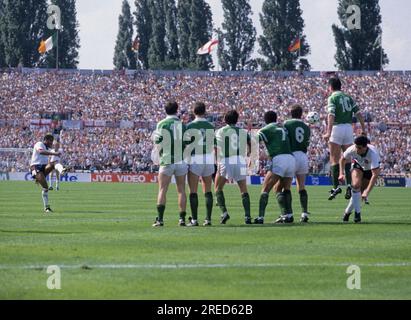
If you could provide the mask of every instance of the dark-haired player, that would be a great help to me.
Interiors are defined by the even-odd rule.
[[[48,190],[49,192],[48,184],[46,178],[51,171],[54,170],[54,164],[49,164],[49,156],[60,156],[60,152],[53,152],[49,150],[53,144],[54,138],[52,134],[48,134],[44,136],[44,137],[42,142],[38,142],[34,145],[31,159],[30,164],[30,168],[33,179],[42,187],[42,196],[44,207],[44,212],[49,213],[53,212],[50,207],[48,201]],[[63,167],[63,173],[65,170]]]
[[[302,210],[301,218],[301,222],[308,222],[308,195],[305,186],[305,180],[309,170],[309,163],[307,154],[307,150],[309,145],[311,132],[309,126],[302,121],[303,110],[300,105],[296,104],[291,107],[291,115],[292,119],[287,120],[284,124],[284,126],[287,130],[290,142],[290,147],[296,162],[295,175],[297,188],[300,198],[300,202]]]
[[[251,224],[250,199],[248,192],[246,181],[247,171],[246,158],[250,151],[251,147],[251,139],[247,131],[236,126],[239,116],[237,110],[230,110],[224,115],[224,120],[227,125],[216,131],[217,155],[217,161],[218,167],[215,179],[215,187],[217,204],[220,208],[222,213],[220,223],[225,224],[230,217],[225,203],[225,199],[223,190],[224,186],[229,179],[236,181],[240,190],[243,205],[245,213],[245,224]]]
[[[160,227],[164,224],[163,220],[166,202],[166,196],[173,174],[175,177],[178,196],[179,216],[179,226],[185,226],[186,206],[185,180],[187,172],[187,166],[183,159],[184,143],[183,138],[185,127],[177,115],[178,109],[178,104],[173,101],[165,105],[166,118],[159,122],[154,133],[154,142],[159,151],[160,159],[160,166],[158,179],[159,189],[157,203],[157,211],[158,215],[152,227]]]
[[[346,178],[344,169],[348,159],[351,161],[352,196],[343,216],[343,221],[348,222],[353,209],[355,210],[354,222],[356,223],[361,222],[361,199],[366,200],[374,186],[380,173],[380,158],[378,150],[374,146],[370,145],[367,137],[363,136],[360,136],[354,139],[354,145],[348,148],[344,153],[339,163],[340,169],[339,180],[343,182]]]
[[[196,119],[187,125],[185,135],[185,141],[191,142],[189,146],[184,151],[190,152],[189,159],[189,164],[188,181],[190,192],[189,200],[192,215],[188,226],[198,226],[198,194],[197,194],[199,179],[201,178],[203,191],[205,198],[207,214],[203,225],[207,226],[211,225],[211,219],[213,203],[213,196],[211,189],[213,180],[212,176],[215,171],[214,138],[214,126],[204,118],[206,113],[206,105],[202,102],[196,102],[193,108],[193,112]]]
[[[280,181],[281,186],[281,190],[276,190],[277,200],[281,210],[282,214],[276,221],[276,223],[291,223],[294,221],[292,207],[291,186],[295,171],[295,159],[291,152],[289,137],[286,130],[277,124],[277,114],[273,111],[267,111],[264,116],[264,120],[267,125],[258,132],[259,139],[264,142],[269,156],[272,162],[271,170],[266,175],[260,198],[259,209],[259,216],[253,222],[257,224],[264,224],[265,211],[268,201],[269,193],[275,184]]]
[[[344,151],[353,144],[353,134],[352,121],[354,114],[360,123],[362,128],[362,135],[366,135],[365,123],[357,105],[351,97],[341,91],[342,84],[340,79],[335,77],[329,78],[329,91],[332,93],[328,99],[328,123],[326,131],[323,137],[324,138],[329,141],[330,155],[331,171],[333,188],[330,192],[329,200],[333,199],[342,191],[339,185],[338,177],[339,175],[339,162],[341,155],[341,149]],[[346,191],[345,198],[348,199],[351,197],[351,180],[349,176],[350,168],[348,164],[345,169],[346,170],[347,182],[348,186]]]

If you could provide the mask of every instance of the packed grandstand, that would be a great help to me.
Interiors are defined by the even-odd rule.
[[[268,110],[276,110],[282,122],[289,117],[288,111],[291,104],[300,103],[306,112],[317,111],[321,116],[320,124],[312,126],[312,136],[309,150],[310,174],[328,174],[329,153],[326,143],[322,136],[325,129],[328,73],[311,72],[302,74],[287,72],[254,73],[250,72],[223,73],[215,72],[100,72],[84,70],[49,71],[34,69],[8,69],[0,72],[0,172],[27,171],[31,148],[47,132],[52,132],[60,138],[64,152],[63,161],[77,171],[132,172],[155,172],[159,169],[150,159],[152,147],[151,135],[157,122],[164,117],[164,105],[167,100],[176,100],[180,106],[180,117],[186,124],[192,119],[191,108],[194,102],[203,101],[207,104],[208,119],[215,123],[217,128],[221,126],[222,116],[227,110],[234,108],[240,112],[240,124],[247,129],[257,129],[263,127],[263,113]],[[381,152],[383,175],[411,175],[411,72],[351,72],[339,74],[343,81],[343,90],[352,96],[365,116],[371,141]],[[264,162],[261,161],[259,174],[264,174]]]

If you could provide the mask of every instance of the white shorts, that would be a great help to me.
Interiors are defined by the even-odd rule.
[[[338,145],[352,145],[354,141],[353,134],[353,129],[351,124],[339,124],[333,126],[331,136],[329,141]]]
[[[301,151],[295,151],[293,153],[295,160],[295,174],[298,175],[304,175],[308,174],[309,170],[309,162],[307,154]]]
[[[215,171],[215,166],[210,164],[191,164],[189,167],[189,171],[200,177],[207,177],[213,175]]]
[[[164,174],[168,176],[182,176],[187,174],[188,168],[187,164],[183,163],[179,163],[177,164],[173,164],[162,166],[160,166],[159,173]]]
[[[294,178],[296,165],[295,164],[295,159],[293,155],[289,154],[280,154],[282,155],[275,156],[272,160],[272,167],[271,171],[275,174],[281,177],[292,178]]]
[[[200,177],[207,177],[212,175],[215,171],[215,159],[213,154],[203,154],[205,155],[200,155],[190,156],[192,157],[188,160],[189,162],[189,171]]]
[[[245,180],[247,175],[247,169],[246,162],[244,158],[245,157],[235,156],[230,156],[232,157],[220,159],[222,162],[218,164],[218,170],[219,174],[227,179],[231,179],[237,182],[240,181]]]

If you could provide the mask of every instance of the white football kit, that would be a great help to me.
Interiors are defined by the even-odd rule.
[[[60,154],[60,156],[55,156],[57,155],[50,156],[50,162],[54,162],[59,163],[61,162],[61,158],[60,157],[63,152],[63,151],[61,148],[57,150],[53,149],[50,151],[55,152],[61,153]]]
[[[353,145],[346,150],[343,155],[345,159],[350,160],[360,166],[363,171],[367,171],[379,168],[380,166],[380,158],[378,150],[372,145],[368,145],[368,149],[365,155],[361,156],[362,155],[357,154],[355,145]]]
[[[32,158],[31,156],[30,166],[37,165],[47,165],[48,163],[48,155],[44,155],[40,154],[40,152],[45,151],[47,151],[47,147],[46,146],[43,142],[38,142],[34,145],[33,149]]]

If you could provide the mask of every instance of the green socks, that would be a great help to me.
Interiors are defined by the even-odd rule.
[[[242,202],[244,209],[245,213],[245,217],[251,217],[250,202],[250,198],[248,193],[243,193],[242,196]]]
[[[259,206],[259,217],[263,217],[265,216],[265,212],[267,204],[268,204],[269,194],[267,193],[262,193],[260,197]]]
[[[211,219],[213,204],[213,196],[212,192],[208,192],[203,196],[205,196],[206,208],[207,213],[206,215],[206,219],[210,221]]]
[[[308,213],[308,195],[306,190],[302,190],[300,191],[299,192],[300,198],[300,202],[302,210],[304,213]]]
[[[165,205],[157,205],[157,209],[159,221],[163,221],[163,218],[165,209]]]
[[[216,192],[217,204],[220,208],[222,212],[223,213],[227,212],[227,207],[226,209],[224,193],[223,191],[218,191]]]
[[[293,213],[292,206],[292,195],[290,190],[287,190],[283,192],[285,196],[285,208],[286,214],[291,214]]]
[[[197,220],[198,218],[198,194],[196,193],[191,193],[189,197],[191,211],[193,220]]]
[[[277,201],[279,205],[281,213],[281,215],[285,215],[286,213],[286,199],[285,194],[284,192],[280,192],[276,194]]]
[[[339,165],[338,164],[336,165],[331,165],[332,183],[335,190],[339,185],[338,176],[339,178]]]

